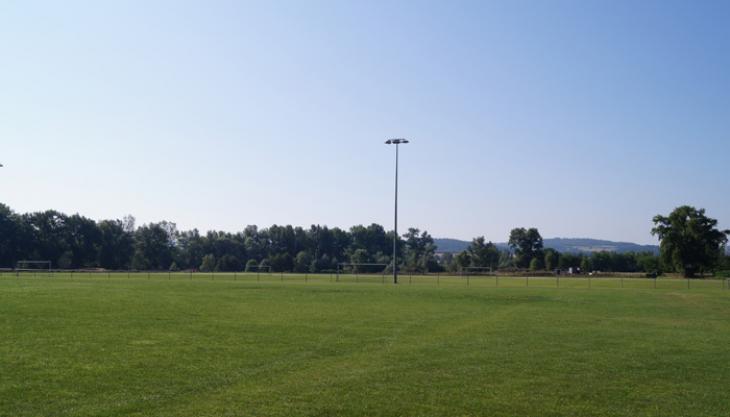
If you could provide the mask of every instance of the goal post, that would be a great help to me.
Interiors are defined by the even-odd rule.
[[[375,275],[380,274],[384,281],[385,272],[389,264],[377,263],[347,263],[345,262],[337,264],[337,281],[341,280],[340,279],[340,275],[348,271],[355,274],[357,279],[359,274],[364,274]]]
[[[466,267],[461,270],[467,274],[465,275],[476,275],[493,276],[497,274],[494,272],[492,267]]]
[[[45,272],[50,276],[52,269],[52,262],[49,260],[21,260],[16,262],[15,273],[16,271],[16,276],[20,276],[20,273],[25,272],[31,272],[35,273],[40,272]]]

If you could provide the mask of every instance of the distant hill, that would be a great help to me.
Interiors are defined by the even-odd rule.
[[[660,248],[656,245],[643,245],[627,242],[618,242],[586,238],[550,238],[544,240],[544,247],[554,249],[560,252],[577,253],[587,253],[604,251],[624,253],[629,252],[647,252],[658,253]],[[438,252],[460,252],[466,249],[470,242],[456,239],[444,238],[436,238],[434,239]],[[495,244],[501,249],[508,249],[508,245],[502,241]]]

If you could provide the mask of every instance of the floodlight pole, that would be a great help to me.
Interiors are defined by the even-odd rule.
[[[395,178],[395,193],[394,216],[394,226],[393,249],[393,279],[394,285],[398,283],[397,259],[398,221],[398,169],[399,145],[409,143],[409,141],[405,139],[390,139],[385,142],[387,144],[395,144],[396,151]]]

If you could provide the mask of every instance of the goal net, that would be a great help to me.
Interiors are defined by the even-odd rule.
[[[51,269],[52,265],[51,261],[45,260],[22,260],[17,262],[15,268],[16,276],[20,276],[22,274],[31,274],[36,277],[39,274],[44,274],[50,276],[52,271]]]
[[[493,276],[497,274],[493,271],[492,267],[466,267],[462,270],[464,274],[471,276],[479,275],[482,276]]]
[[[384,282],[385,273],[389,264],[377,263],[339,263],[337,266],[337,282],[345,276],[354,276],[355,281],[359,281],[362,278],[377,278]]]
[[[271,266],[264,266],[250,265],[245,267],[245,272],[256,273],[264,273],[271,274]]]

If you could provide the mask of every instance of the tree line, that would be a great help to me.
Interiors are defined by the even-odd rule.
[[[320,272],[336,269],[340,263],[389,265],[384,269],[392,268],[393,232],[378,224],[352,226],[349,230],[312,224],[309,228],[273,225],[265,229],[252,225],[237,233],[212,231],[202,234],[196,229],[185,231],[178,230],[175,223],[164,221],[137,226],[132,215],[121,219],[96,221],[78,214],[69,215],[53,210],[19,214],[0,202],[0,267],[14,267],[19,260],[49,260],[55,268],[102,268],[107,269],[232,271],[255,270],[265,267],[277,272]],[[562,253],[543,246],[543,240],[536,228],[514,228],[509,235],[509,250],[501,250],[483,237],[474,238],[465,251],[458,253],[437,253],[433,238],[427,231],[411,228],[397,239],[399,269],[412,272],[461,271],[471,268],[544,271],[567,270],[618,272],[683,272],[688,276],[718,268],[730,269],[730,261],[722,255],[729,231],[717,231],[715,220],[706,217],[703,211],[684,205],[668,216],[655,216],[652,232],[661,238],[661,254],[600,252],[589,254]]]

